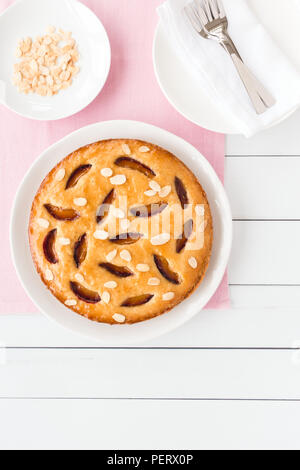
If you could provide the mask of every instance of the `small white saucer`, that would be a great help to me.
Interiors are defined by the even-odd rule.
[[[0,16],[0,102],[20,115],[36,120],[56,120],[68,117],[80,111],[95,99],[105,84],[110,69],[111,57],[110,44],[105,30],[102,24],[92,11],[77,0],[20,0],[15,3]],[[77,43],[80,54],[79,66],[81,71],[75,78],[71,87],[52,97],[42,97],[36,94],[21,94],[16,87],[12,84],[13,66],[17,61],[15,53],[19,40],[29,36],[33,38],[46,33],[47,27],[51,25],[66,31],[71,31]]]

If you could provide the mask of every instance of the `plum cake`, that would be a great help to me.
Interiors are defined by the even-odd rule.
[[[29,241],[34,264],[43,282],[56,298],[74,312],[94,321],[115,324],[134,323],[150,319],[169,311],[189,296],[203,280],[210,260],[213,238],[213,226],[210,208],[205,192],[192,172],[176,157],[169,152],[153,144],[137,140],[118,139],[101,141],[79,149],[62,160],[44,179],[33,201],[29,225]]]

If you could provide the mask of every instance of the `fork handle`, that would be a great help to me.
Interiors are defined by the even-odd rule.
[[[234,64],[246,89],[257,114],[262,114],[265,112],[277,102],[264,86],[254,75],[244,63],[238,55],[234,54],[230,54]]]
[[[231,38],[228,34],[223,33],[222,37],[222,41],[221,44],[228,54],[232,55],[231,56],[235,54],[242,62],[242,59],[234,43]]]
[[[245,64],[238,51],[235,45],[227,31],[222,33],[221,41],[220,42],[226,52],[230,55],[248,94],[257,114],[262,114],[270,108],[275,105],[276,101],[270,93],[265,87],[250,70]]]

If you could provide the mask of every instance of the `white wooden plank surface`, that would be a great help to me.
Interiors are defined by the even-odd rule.
[[[212,348],[216,347],[229,348],[283,348],[300,347],[299,288],[262,288],[234,287],[236,301],[245,305],[244,308],[233,308],[229,310],[205,310],[189,322],[177,330],[145,344],[139,345],[143,347],[166,348],[205,347]],[[76,348],[83,347],[96,348],[102,346],[98,343],[74,334],[49,321],[40,314],[30,315],[0,315],[0,344],[7,347],[21,347],[50,348],[59,347]],[[264,301],[268,298],[269,305],[277,303],[277,299],[284,305],[286,299],[287,303],[280,308],[263,308],[260,304]],[[293,296],[297,289],[297,294],[294,300],[298,307],[290,308],[286,307]],[[253,308],[248,307],[252,302]],[[282,293],[282,299],[278,299]],[[269,291],[266,296],[265,290]]]
[[[0,449],[42,450],[53,449],[86,450],[101,449],[110,450],[147,449],[152,450],[175,449],[213,449],[251,450],[256,449],[283,450],[296,449],[300,447],[299,431],[300,403],[246,402],[202,402],[186,401],[182,402],[150,401],[117,401],[53,400],[0,400],[0,408],[1,422],[6,424],[0,427]]]
[[[196,399],[300,399],[300,351],[283,350],[209,350],[189,349],[139,350],[130,349],[90,350],[70,350],[12,349],[7,351],[7,357],[0,369],[0,398],[14,397],[19,398],[107,398]]]
[[[300,285],[300,221],[281,222],[283,221],[256,222],[238,221],[234,223],[234,234],[233,247],[229,267],[229,278],[231,284],[296,284]]]
[[[296,157],[255,157],[228,157],[226,160],[226,171],[225,184],[231,205],[234,220],[235,219],[300,219],[300,186],[299,182],[300,168],[300,158]]]
[[[300,137],[299,133],[300,111],[299,110],[289,118],[277,126],[262,132],[250,139],[247,139],[241,136],[229,136],[227,139],[227,155],[296,155],[300,155]]]
[[[273,324],[275,331],[278,324],[280,331],[278,335],[282,337],[283,328],[281,324],[282,314],[287,321],[284,331],[288,331],[290,325],[292,324],[300,329],[300,325],[298,323],[299,315],[298,315],[300,303],[300,290],[299,286],[259,285],[252,286],[234,285],[230,285],[232,308],[241,310],[245,309],[249,309],[249,321],[250,319],[250,314],[253,318],[253,312],[257,312],[257,314],[262,319],[264,315],[268,316],[272,311],[273,319]],[[270,337],[270,330],[265,332],[265,338]],[[277,318],[280,322],[281,323],[277,323]]]

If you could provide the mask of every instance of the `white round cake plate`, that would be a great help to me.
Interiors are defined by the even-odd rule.
[[[172,106],[181,114],[193,123],[210,130],[226,134],[238,134],[237,130],[232,123],[228,121],[228,117],[221,113],[216,104],[206,95],[205,91],[200,88],[197,80],[191,72],[185,68],[167,39],[161,24],[159,24],[156,31],[153,47],[153,59],[156,76],[159,84],[164,94]],[[286,2],[282,0],[248,0],[250,5],[261,22],[280,46],[283,51],[290,59],[300,72],[300,56],[299,52],[300,32],[300,2],[296,0],[290,0]]]
[[[103,25],[95,14],[83,4],[76,0],[19,0],[3,12],[0,18],[0,102],[16,113],[28,118],[47,121],[65,118],[80,111],[93,101],[100,92],[106,82],[110,68],[111,60],[111,52],[109,40]],[[19,40],[28,36],[34,38],[46,33],[49,25],[71,32],[77,43],[80,56],[78,64],[80,68],[79,74],[74,78],[72,86],[51,97],[42,97],[36,94],[23,94],[12,84],[13,66],[17,61],[15,54]]]
[[[17,193],[13,207],[11,220],[10,233],[11,248],[14,264],[21,282],[28,295],[40,311],[63,326],[73,331],[98,341],[103,344],[116,345],[123,345],[134,344],[147,341],[166,333],[180,326],[200,312],[216,291],[224,275],[228,262],[232,241],[232,218],[229,203],[223,186],[209,162],[190,144],[178,137],[162,129],[144,123],[131,121],[109,121],[95,124],[81,129],[69,135],[45,151],[34,163],[26,175]],[[203,282],[191,297],[168,313],[150,320],[141,323],[130,325],[111,325],[96,323],[74,313],[58,301],[45,287],[36,271],[31,257],[28,239],[28,224],[32,201],[43,179],[48,173],[61,159],[82,146],[101,140],[112,138],[126,138],[139,139],[154,143],[168,150],[177,156],[195,173],[206,192],[212,211],[214,227],[214,240],[212,256],[208,270]]]

